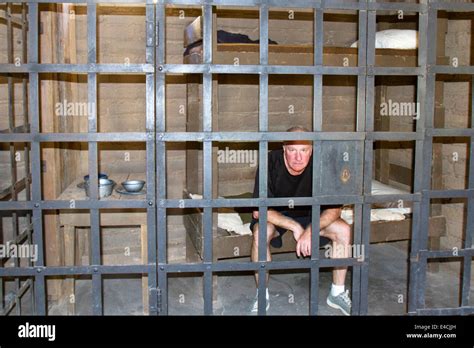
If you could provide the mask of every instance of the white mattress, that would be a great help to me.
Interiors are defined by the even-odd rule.
[[[402,190],[382,183],[376,180],[372,180],[372,189],[371,191],[372,195],[393,194],[406,194],[410,192],[403,190]]]

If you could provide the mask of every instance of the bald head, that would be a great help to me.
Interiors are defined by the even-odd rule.
[[[290,141],[286,141],[284,142],[284,146],[293,144],[296,145],[300,144],[303,145],[312,145],[312,141],[306,140],[292,140]],[[291,128],[287,129],[287,132],[310,132],[310,130],[305,127],[297,125],[298,126],[289,127]]]

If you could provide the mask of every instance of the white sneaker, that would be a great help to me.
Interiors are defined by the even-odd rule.
[[[257,313],[258,311],[258,290],[257,288],[257,293],[252,306],[251,311],[253,313]],[[268,287],[266,290],[266,311],[268,311],[270,307],[269,294]]]

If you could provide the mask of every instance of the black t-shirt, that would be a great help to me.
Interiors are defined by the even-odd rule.
[[[312,157],[304,171],[299,175],[291,175],[288,171],[285,165],[283,155],[283,149],[270,151],[268,158],[268,175],[267,179],[268,189],[267,194],[268,198],[289,197],[312,197]],[[311,206],[295,206],[291,208],[287,206],[271,208],[278,211],[285,211],[290,216],[303,216],[311,214]],[[253,197],[259,198],[259,172],[257,169]],[[333,205],[329,206],[321,206],[321,211],[330,208],[340,207],[340,205]]]

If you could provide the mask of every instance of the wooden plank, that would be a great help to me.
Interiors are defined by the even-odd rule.
[[[269,52],[275,53],[308,54],[314,53],[314,49],[312,44],[303,44],[291,45],[287,44],[283,45],[269,44]],[[259,43],[217,43],[217,52],[259,52]],[[376,49],[376,56],[384,57],[385,56],[389,57],[398,56],[417,57],[417,49],[390,49],[382,48],[380,49]],[[330,55],[349,55],[357,56],[358,52],[358,48],[350,47],[327,46],[323,48],[323,54]]]
[[[188,234],[189,234],[190,238],[199,254],[199,255],[203,255],[203,234],[202,217],[202,213],[197,209],[193,209],[194,213],[185,214],[183,218],[185,227]]]
[[[371,235],[370,242],[374,243],[403,240],[409,240],[411,237],[411,219],[408,219],[400,221],[383,222],[385,221],[371,223]],[[446,218],[443,216],[434,216],[429,218],[429,236],[438,238],[446,234]]]
[[[389,174],[390,170],[389,159],[390,159],[389,154],[389,150],[385,148],[381,147],[379,150],[379,154],[378,158],[380,162],[379,162],[378,166],[379,170],[379,175],[376,179],[385,184],[389,184]]]
[[[433,145],[432,175],[432,179],[431,181],[432,189],[437,190],[443,190],[443,180],[442,173],[443,175],[442,147],[442,143],[437,143],[433,142],[432,147]],[[445,128],[445,119],[444,96],[444,82],[438,79],[435,83],[435,102],[434,125],[435,128]],[[442,215],[442,204],[434,203],[430,205],[430,215]],[[431,269],[436,270],[438,264],[431,266]],[[444,29],[440,28],[443,35],[443,40],[445,35]],[[440,42],[440,38],[438,36],[438,43]],[[438,19],[438,23],[443,22]],[[431,243],[436,244],[436,240]],[[443,48],[443,53],[444,51],[444,45]]]
[[[196,263],[201,262],[201,260],[200,256],[196,250],[194,244],[191,239],[190,233],[186,233],[186,262],[189,263]],[[186,231],[188,231],[188,228],[186,228]]]
[[[89,237],[89,229],[81,229],[80,231],[76,230],[76,239],[77,243],[76,252],[76,264],[79,265],[84,265],[83,259],[84,255],[88,254],[90,240]],[[90,261],[89,261],[84,264],[90,265]]]
[[[445,54],[446,42],[446,35],[448,28],[448,19],[444,17],[443,13],[439,12],[438,11],[437,28],[437,56],[444,56]]]
[[[101,226],[137,226],[146,223],[146,212],[138,209],[114,209],[113,211],[107,212],[101,211],[100,218]],[[70,224],[75,226],[86,227],[90,227],[90,215],[88,211],[83,213],[82,209],[80,212],[62,211],[60,217],[61,225]]]
[[[215,60],[216,64],[234,64],[237,57],[240,65],[253,64],[258,64],[259,56],[259,50],[254,49],[259,45],[251,44],[218,44],[218,49],[215,55]],[[310,66],[314,63],[312,52],[305,48],[303,49],[299,46],[291,46],[269,45],[269,64],[278,65],[297,65]],[[408,67],[417,67],[417,59],[411,50],[384,50],[377,50],[376,61],[376,66]],[[328,66],[342,66],[347,61],[348,66],[356,67],[358,60],[357,52],[356,48],[336,47],[325,48],[323,54],[323,65]],[[390,55],[387,51],[399,53]],[[219,47],[221,45],[228,45],[224,47]]]
[[[378,148],[374,152],[376,160],[375,164],[375,168],[376,174],[375,178],[381,182],[387,184],[389,183],[389,176],[390,168],[389,164],[390,158],[390,151],[386,147],[384,142],[376,142]],[[391,125],[391,118],[387,116],[380,114],[380,107],[375,107],[374,113],[374,117],[377,123],[378,128],[377,126],[376,130],[381,131],[390,131]],[[381,103],[386,102],[390,97],[388,94],[388,87],[384,77],[380,77],[381,79],[381,84],[376,87],[376,96],[375,105],[381,105]]]
[[[213,244],[215,259],[224,259],[250,256],[252,240],[252,235],[232,235],[225,231],[228,235],[214,237]],[[371,234],[370,243],[375,243],[408,240],[411,238],[411,219],[407,219],[400,221],[379,221],[371,223]],[[433,244],[442,236],[446,235],[446,218],[443,216],[432,216],[429,221],[429,232],[430,240]],[[283,244],[282,248],[270,248],[272,253],[294,252],[296,247],[296,242],[293,237],[293,233],[288,232],[283,235]],[[196,260],[196,255],[202,256],[202,250],[196,249],[194,244],[191,239],[193,232],[188,229],[192,226],[187,226],[187,254],[190,259]]]
[[[240,65],[249,64],[258,64],[259,58],[259,44],[229,43],[219,43],[213,53],[215,64],[234,64],[237,57]],[[296,65],[311,66],[313,63],[313,45],[269,45],[269,64],[278,65]],[[377,49],[375,57],[376,66],[409,67],[417,67],[417,50]],[[330,66],[342,66],[347,60],[348,66],[357,66],[357,48],[345,47],[323,47],[323,65]],[[183,62],[191,64],[197,64],[202,62],[202,46],[193,48],[192,53],[185,56]]]
[[[429,237],[428,240],[429,250],[441,250],[441,246],[440,239],[439,237]],[[429,271],[432,272],[439,272],[440,266],[440,262],[428,262],[427,266]]]
[[[412,174],[412,169],[391,163],[389,165],[389,180],[397,182],[407,186],[412,187],[413,181]]]

